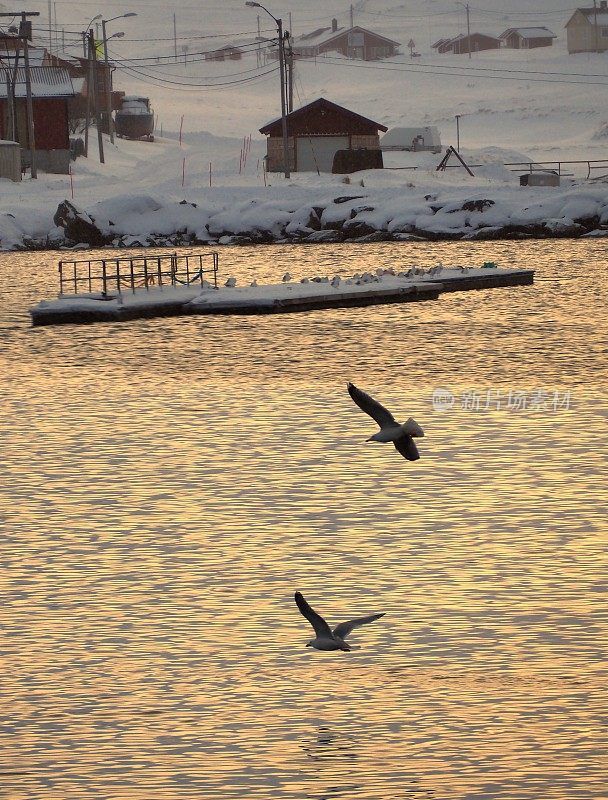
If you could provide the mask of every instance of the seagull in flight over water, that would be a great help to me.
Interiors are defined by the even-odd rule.
[[[424,437],[424,432],[411,416],[404,424],[397,423],[392,414],[372,397],[349,382],[348,391],[352,399],[362,410],[373,418],[380,427],[380,431],[366,440],[383,443],[392,442],[399,453],[408,460],[413,461],[418,460],[420,456],[412,437]]]
[[[351,649],[345,641],[346,636],[356,627],[372,622],[382,617],[385,613],[381,613],[355,619],[341,623],[331,630],[327,622],[311,608],[300,592],[296,592],[294,596],[297,605],[301,613],[310,623],[314,629],[316,638],[307,643],[307,645],[325,651],[337,650],[350,651]]]

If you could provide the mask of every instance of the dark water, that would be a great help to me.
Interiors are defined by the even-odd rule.
[[[16,800],[142,800],[282,798],[588,800],[608,797],[606,474],[608,344],[606,316],[608,250],[602,241],[548,241],[524,243],[227,248],[221,251],[220,268],[241,282],[351,272],[382,267],[484,262],[537,268],[536,286],[446,295],[437,302],[263,317],[189,318],[32,329],[26,308],[55,291],[57,254],[3,254],[0,258],[2,385],[2,480],[0,796]],[[420,462],[406,463],[390,447],[363,443],[376,428],[345,394],[348,379],[372,393],[402,417],[413,415],[425,429]],[[297,588],[332,622],[384,610],[385,618],[352,634],[352,653],[321,653],[304,647],[312,632],[292,601]],[[449,389],[455,402],[446,412],[433,407],[433,391]]]

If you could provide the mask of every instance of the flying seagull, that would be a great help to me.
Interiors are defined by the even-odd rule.
[[[301,613],[310,623],[314,629],[316,637],[305,645],[327,651],[336,650],[351,651],[350,647],[344,640],[353,629],[381,618],[385,613],[381,613],[355,619],[341,623],[331,630],[327,622],[311,608],[300,592],[296,592],[294,596],[297,605]]]
[[[378,402],[369,395],[352,384],[348,382],[348,391],[352,399],[362,410],[373,418],[380,427],[380,431],[366,440],[383,443],[392,442],[399,453],[408,460],[413,461],[418,460],[420,456],[412,437],[424,437],[424,432],[411,416],[404,424],[397,423],[392,414]]]

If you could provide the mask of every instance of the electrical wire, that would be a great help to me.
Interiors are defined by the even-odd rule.
[[[424,62],[413,63],[408,61],[372,62],[366,62],[362,64],[355,64],[353,59],[336,59],[332,62],[332,57],[328,55],[316,56],[315,63],[325,62],[338,63],[346,60],[346,65],[359,66],[369,68],[390,69],[392,65],[407,67],[406,71],[419,72],[425,72],[429,67],[442,70],[450,70],[450,74],[455,69],[466,72],[471,72],[476,74],[480,72],[490,72],[504,74],[516,74],[531,75],[554,76],[559,77],[564,76],[580,78],[603,78],[608,80],[608,73],[579,73],[544,70],[522,69],[506,67],[487,67],[459,65],[446,65],[434,63],[425,64]],[[304,61],[309,59],[301,59]]]
[[[274,66],[269,70],[258,73],[249,77],[231,81],[224,81],[216,83],[195,83],[171,80],[167,78],[160,77],[137,68],[132,67],[127,63],[122,64],[118,61],[117,68],[131,75],[147,79],[156,83],[156,85],[185,90],[192,89],[198,90],[203,89],[212,89],[248,83],[262,78],[278,72],[278,66]]]

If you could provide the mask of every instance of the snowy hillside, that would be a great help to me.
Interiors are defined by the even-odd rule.
[[[506,4],[493,0],[470,10],[471,30],[496,36],[512,26],[546,26],[558,36],[553,46],[526,51],[504,49],[460,56],[439,55],[429,46],[440,38],[467,32],[464,7],[450,0],[428,0],[424,4],[397,0],[360,0],[353,5],[353,22],[402,42],[401,55],[384,62],[365,63],[338,57],[296,62],[295,107],[322,95],[389,126],[421,123],[438,125],[444,144],[455,143],[455,114],[460,115],[461,147],[497,146],[526,152],[535,158],[601,158],[605,152],[607,113],[603,102],[608,86],[608,57],[604,54],[567,55],[564,25],[573,11],[542,0],[533,9],[521,0]],[[81,32],[98,13],[108,19],[133,11],[138,17],[108,22],[107,33],[125,32],[110,43],[111,55],[118,65],[115,87],[151,96],[162,133],[178,132],[183,115],[183,129],[239,138],[250,134],[259,138],[258,127],[280,114],[277,62],[262,63],[252,41],[260,30],[262,36],[274,36],[274,21],[261,10],[247,7],[239,0],[187,5],[149,0],[75,3],[64,0],[55,1],[50,37],[47,0],[34,0],[26,9],[41,11],[35,25],[43,42],[81,54]],[[334,16],[340,25],[350,24],[350,6],[347,2],[310,0],[305,5],[295,0],[270,0],[266,7],[297,36],[328,24]],[[242,60],[217,62],[205,60],[204,53],[230,43],[244,47]],[[407,43],[412,39],[420,58],[411,59]]]

